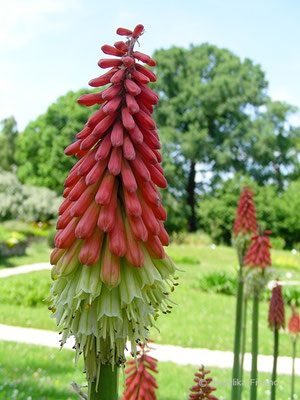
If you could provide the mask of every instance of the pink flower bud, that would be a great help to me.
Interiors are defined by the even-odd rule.
[[[99,188],[95,198],[97,204],[101,205],[105,205],[109,204],[111,197],[114,185],[115,177],[108,171],[106,171]]]
[[[82,264],[87,265],[93,265],[99,260],[101,251],[104,234],[103,232],[96,228],[95,229],[92,235],[92,236],[85,240],[79,254],[79,259]]]
[[[125,188],[128,192],[135,192],[137,189],[137,185],[136,180],[129,163],[124,159],[122,160],[121,173],[123,184]]]
[[[121,59],[100,59],[98,62],[99,67],[104,68],[117,67],[123,64]]]
[[[100,276],[102,281],[106,284],[111,287],[115,287],[119,284],[120,280],[120,265],[119,258],[110,252],[108,244],[108,240],[109,239],[105,240],[103,254],[101,261],[101,271]]]
[[[136,156],[135,150],[133,145],[127,133],[125,136],[124,134],[123,150],[123,154],[126,160],[134,160]]]
[[[124,82],[126,90],[132,95],[135,96],[141,93],[141,89],[136,83],[129,79],[125,79]]]
[[[100,76],[89,81],[89,85],[93,87],[98,87],[106,85],[110,83],[110,80],[118,70],[117,68],[113,68],[106,73]]]
[[[125,129],[130,130],[134,129],[135,125],[135,122],[127,107],[123,107],[122,110],[122,122]]]
[[[119,50],[112,46],[108,45],[103,45],[101,48],[101,49],[103,52],[104,53],[110,55],[122,57],[124,55],[124,51]]]
[[[129,95],[131,94],[126,94],[126,102],[128,109],[131,114],[134,114],[138,112],[139,110],[140,109],[138,104],[134,97],[135,96]]]
[[[119,174],[121,170],[122,154],[121,147],[113,147],[108,165],[108,169],[112,175],[117,175]]]
[[[94,202],[91,202],[91,203],[87,209],[84,213],[77,225],[75,231],[75,236],[80,239],[86,239],[92,236],[94,230],[97,224],[98,217],[100,209],[98,205]]]

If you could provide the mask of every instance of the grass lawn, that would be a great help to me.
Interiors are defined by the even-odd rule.
[[[78,400],[77,395],[71,393],[70,382],[74,380],[80,385],[84,385],[84,376],[81,371],[82,363],[75,369],[73,360],[74,352],[67,350],[60,351],[44,347],[18,344],[11,342],[0,342],[0,399],[35,400]],[[182,400],[188,398],[188,390],[193,384],[193,377],[196,367],[190,365],[182,367],[172,363],[160,362],[158,366],[159,373],[157,377],[158,389],[157,396],[158,400]],[[231,371],[227,369],[212,368],[212,375],[215,380],[216,394],[219,400],[230,400],[230,385],[228,385],[231,375]],[[287,400],[290,388],[290,377],[282,374],[278,379],[277,400]],[[264,399],[269,397],[268,393],[269,387],[266,380],[270,378],[269,374],[259,374],[258,399]],[[249,374],[245,374],[244,399],[248,399],[248,390]],[[120,395],[122,392],[123,374],[120,374]],[[300,396],[300,386],[296,381],[296,393]]]
[[[10,257],[0,258],[0,268],[11,267],[26,265],[43,262],[48,262],[51,250],[48,245],[46,239],[42,239],[33,242],[26,248],[26,255],[22,256],[16,256]]]
[[[235,251],[228,247],[218,247],[214,249],[208,247],[170,246],[168,252],[183,272],[179,272],[180,284],[174,293],[173,299],[179,304],[170,315],[160,317],[157,322],[160,333],[153,330],[151,336],[157,343],[172,344],[187,347],[201,347],[222,350],[232,350],[235,306],[235,297],[203,292],[197,286],[197,281],[202,274],[215,270],[230,272],[235,275],[236,262]],[[41,271],[19,276],[13,276],[1,280],[0,307],[0,323],[45,329],[56,330],[55,322],[50,318],[47,308],[43,306],[42,299],[47,296],[50,285],[50,275],[48,271]],[[292,275],[292,279],[300,279],[300,257],[285,251],[273,251],[273,258],[278,269],[284,275],[289,271]],[[260,336],[259,349],[261,354],[272,354],[273,337],[267,325],[268,307],[268,302],[261,302],[260,325]],[[280,336],[280,355],[291,355],[291,344],[288,335],[283,332]],[[250,351],[251,306],[248,315],[249,319],[248,328],[247,351]],[[290,311],[286,307],[288,318]]]

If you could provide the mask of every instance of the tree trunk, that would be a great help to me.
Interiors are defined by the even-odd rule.
[[[196,164],[194,160],[190,160],[190,168],[187,187],[187,202],[190,208],[190,214],[188,220],[188,231],[191,232],[195,232],[197,228],[196,224],[196,220],[195,199],[195,190],[196,184],[195,180],[196,172]]]
[[[283,179],[282,174],[280,168],[280,166],[277,166],[275,162],[273,162],[273,168],[276,176],[278,187],[280,192],[283,192]]]

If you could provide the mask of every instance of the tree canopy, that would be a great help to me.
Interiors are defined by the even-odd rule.
[[[241,154],[242,143],[247,132],[248,122],[252,112],[266,101],[266,92],[267,84],[263,71],[249,59],[242,60],[227,49],[222,49],[207,43],[197,46],[192,46],[188,49],[173,47],[167,50],[159,50],[155,52],[154,57],[157,63],[156,73],[158,78],[154,88],[159,91],[160,103],[157,109],[157,119],[160,130],[168,126],[169,138],[185,161],[186,174],[185,195],[190,209],[189,230],[196,230],[195,200],[197,164],[201,163],[209,166],[210,170],[217,175],[220,171],[245,170],[246,159]]]
[[[15,119],[13,116],[6,118],[0,122],[0,168],[7,170],[11,170],[16,163],[15,156],[15,143],[18,135],[17,124]]]
[[[87,89],[74,92],[70,91],[65,95],[61,97],[47,109],[46,113],[40,116],[34,121],[29,123],[23,132],[18,136],[16,158],[19,165],[18,172],[18,176],[21,182],[38,186],[44,186],[57,191],[62,191],[62,184],[68,172],[75,162],[75,157],[65,157],[64,150],[75,138],[76,133],[83,129],[84,124],[94,109],[78,105],[76,99],[82,94],[87,93]]]

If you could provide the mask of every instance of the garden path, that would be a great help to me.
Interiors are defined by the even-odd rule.
[[[15,275],[27,273],[37,271],[43,270],[52,268],[50,267],[52,266],[48,263],[35,263],[37,264],[26,265],[10,268],[5,268],[0,270],[0,278],[4,278]]]
[[[155,344],[151,343],[151,351],[152,355],[160,361],[169,361],[181,365],[199,365],[203,364],[208,367],[232,368],[233,352],[211,350],[202,348],[184,348],[177,346]],[[55,332],[37,329],[9,326],[0,324],[0,340],[17,342],[59,348],[59,335]],[[262,372],[271,372],[273,360],[273,356],[259,355],[258,362],[258,369]],[[291,369],[292,361],[290,357],[279,357],[278,362],[278,374],[291,374]],[[247,353],[245,356],[245,370],[251,371],[251,355]],[[296,358],[296,374],[300,376],[300,358]],[[65,349],[72,349],[74,342],[71,338],[65,345]]]

